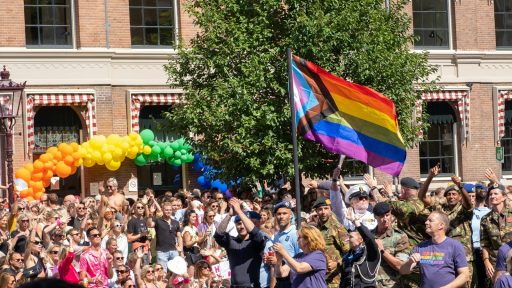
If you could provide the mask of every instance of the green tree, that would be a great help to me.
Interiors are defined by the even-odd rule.
[[[191,42],[178,48],[177,56],[172,58],[166,67],[170,85],[184,87],[188,103],[177,107],[166,115],[172,128],[184,135],[192,132],[201,136],[191,143],[206,156],[208,164],[222,169],[221,179],[232,179],[241,176],[248,180],[269,179],[279,172],[293,176],[292,142],[290,114],[288,101],[286,48],[290,47],[294,53],[319,65],[328,71],[357,83],[368,86],[388,96],[395,102],[401,132],[407,143],[412,143],[419,128],[412,119],[413,111],[418,94],[414,86],[423,83],[435,69],[427,63],[427,54],[411,52],[413,40],[410,31],[411,18],[404,12],[405,0],[392,4],[388,14],[381,0],[354,0],[334,1],[312,0],[195,0],[185,7],[201,31]],[[322,176],[332,170],[333,166],[325,163],[336,162],[339,156],[327,152],[318,144],[299,138],[299,159],[301,172],[309,176]]]

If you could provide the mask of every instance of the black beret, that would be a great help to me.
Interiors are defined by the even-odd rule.
[[[319,207],[326,206],[330,206],[331,204],[331,200],[324,197],[319,197],[314,203],[312,207],[314,209],[318,208]]]
[[[378,202],[373,208],[373,212],[375,216],[380,216],[385,214],[391,211],[391,207],[388,203],[384,202]]]
[[[400,185],[403,187],[411,188],[415,189],[419,189],[420,186],[417,181],[410,177],[405,177],[400,180]]]
[[[247,211],[243,213],[250,219],[259,220],[261,220],[261,215],[258,213],[254,211]],[[236,215],[234,221],[236,223],[240,221],[241,221],[241,217],[238,215]]]

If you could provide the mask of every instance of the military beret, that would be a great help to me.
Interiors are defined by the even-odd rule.
[[[363,197],[368,197],[369,195],[370,187],[369,189],[368,185],[362,184],[358,185],[354,185],[350,187],[347,193],[345,198],[345,202],[349,203],[351,199],[358,197],[365,196]]]
[[[475,185],[470,183],[465,183],[463,186],[465,190],[469,193],[475,193]]]
[[[373,208],[373,214],[376,216],[380,216],[385,214],[391,211],[391,207],[388,203],[384,202],[378,202]]]
[[[319,197],[314,203],[312,207],[314,209],[318,208],[319,207],[326,206],[330,206],[331,204],[331,200],[324,197]]]
[[[287,201],[283,201],[279,203],[274,206],[273,213],[274,214],[276,213],[278,209],[283,208],[287,208],[291,210],[293,210],[291,202]]]
[[[419,189],[420,186],[416,180],[410,177],[405,177],[400,180],[400,185],[403,187],[411,188],[415,189]]]
[[[448,192],[453,191],[458,191],[456,192],[460,193],[460,190],[458,186],[456,185],[451,185],[447,187],[444,192],[444,196],[446,197]]]
[[[247,211],[243,213],[250,219],[259,220],[261,220],[261,215],[258,213],[254,211]],[[234,222],[236,223],[240,221],[241,221],[241,217],[238,215],[236,216],[235,217]]]
[[[504,186],[502,184],[498,183],[493,183],[488,186],[488,190],[489,192],[495,189],[498,189],[502,191],[506,191]]]
[[[486,191],[488,190],[486,186],[480,183],[476,184],[475,185],[474,190],[477,191],[475,190],[480,189]]]

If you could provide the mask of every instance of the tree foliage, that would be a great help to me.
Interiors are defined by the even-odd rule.
[[[172,58],[166,66],[170,85],[184,87],[188,103],[178,106],[166,115],[172,128],[185,136],[191,132],[201,136],[190,142],[207,157],[207,163],[222,170],[221,178],[230,179],[241,177],[248,180],[272,178],[276,173],[293,174],[293,156],[290,114],[288,98],[286,49],[290,47],[294,53],[319,65],[329,72],[382,92],[395,102],[401,132],[407,143],[412,143],[419,128],[412,119],[413,111],[418,94],[416,85],[423,83],[435,69],[427,63],[427,54],[411,52],[413,40],[410,29],[411,18],[403,10],[406,1],[392,4],[388,14],[382,1],[376,0],[195,0],[185,7],[201,31],[188,45],[179,47],[177,56]],[[309,176],[325,175],[334,165],[326,165],[326,160],[336,161],[339,156],[327,152],[318,144],[299,138],[299,159],[301,172]]]

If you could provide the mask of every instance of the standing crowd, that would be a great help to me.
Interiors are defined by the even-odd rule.
[[[159,288],[170,287],[206,288],[215,287],[252,288],[321,287],[512,287],[512,187],[505,187],[490,168],[485,171],[485,181],[466,185],[455,175],[445,187],[429,191],[430,184],[441,171],[438,165],[432,168],[422,185],[410,177],[401,178],[399,191],[394,191],[389,183],[380,184],[367,174],[364,178],[366,184],[345,186],[338,167],[334,170],[332,180],[320,182],[312,181],[302,193],[302,212],[297,220],[295,212],[295,201],[290,190],[284,187],[277,191],[271,191],[265,186],[260,198],[251,192],[231,190],[229,199],[217,189],[168,192],[158,197],[148,188],[136,200],[125,197],[114,178],[107,179],[105,188],[100,187],[100,195],[83,199],[70,194],[61,199],[53,193],[43,195],[40,201],[29,202],[20,199],[12,203],[10,212],[6,202],[0,213],[0,286],[10,288],[38,283],[52,278],[87,287]]]

